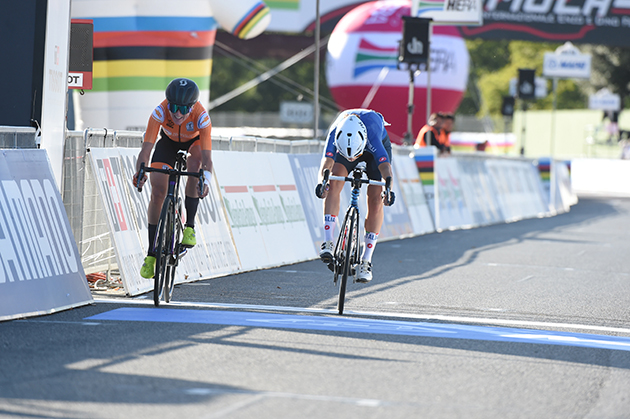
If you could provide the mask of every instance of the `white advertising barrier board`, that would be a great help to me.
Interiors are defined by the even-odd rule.
[[[151,190],[150,182],[146,183],[140,194],[131,182],[139,149],[127,148],[92,148],[91,152],[94,174],[103,202],[109,223],[121,276],[126,293],[132,296],[153,290],[153,280],[142,278],[139,272],[148,248],[147,208]],[[231,238],[217,184],[215,179],[209,197],[200,201],[195,226],[198,244],[183,257],[177,270],[175,281],[179,283],[217,276],[238,271],[240,267],[235,247]],[[180,193],[184,198],[184,186],[182,181]]]
[[[154,281],[140,277],[140,271],[146,252],[146,245],[142,246],[141,231],[138,225],[138,218],[142,215],[136,206],[132,204],[128,185],[132,182],[123,169],[122,162],[118,149],[114,148],[91,148],[90,154],[94,178],[98,188],[106,215],[124,288],[129,295],[137,295],[152,289]],[[148,194],[145,202],[148,202]]]
[[[457,158],[461,175],[460,179],[464,196],[472,218],[472,224],[475,226],[483,226],[503,222],[504,218],[498,201],[496,192],[485,165],[485,158],[480,158],[463,156]]]
[[[388,207],[384,207],[384,219],[379,236],[379,240],[392,239],[411,236],[414,234],[413,226],[410,215],[404,201],[399,181],[394,171],[392,186],[392,190],[396,197],[394,205]],[[366,200],[367,188],[362,188],[362,195]],[[392,165],[394,167],[400,159],[393,158]],[[367,212],[362,212],[364,219],[367,214]],[[368,201],[364,201],[366,205]]]
[[[324,201],[316,197],[315,193],[322,156],[319,154],[289,154],[288,157],[291,166],[307,221],[307,222],[314,246],[315,254],[319,253],[320,247],[324,240],[324,213],[323,209]],[[342,191],[340,197],[340,206],[334,236],[338,236],[341,224],[351,196],[349,186],[346,185]],[[359,211],[363,217],[366,213],[366,209],[365,196],[366,190],[362,187],[362,198],[359,202]]]
[[[600,159],[575,159],[571,161],[571,173],[572,187],[574,192],[579,195],[591,195],[614,196],[626,197],[630,195],[630,161],[626,160]]]
[[[577,197],[573,191],[569,172],[570,162],[558,160],[553,160],[549,158],[538,158],[538,169],[540,174],[541,184],[545,194],[544,197],[549,206],[549,210],[556,213],[563,213],[570,211],[570,206],[577,203]]]
[[[300,200],[296,184],[287,155],[283,154],[214,151],[213,156],[215,171],[220,187],[229,222],[243,270],[250,270],[280,265],[314,258],[316,255],[304,213],[300,214],[296,202]],[[289,210],[289,215],[284,211]]]
[[[537,169],[531,161],[523,161],[511,159],[487,159],[486,166],[496,191],[504,221],[514,221],[522,219],[543,216],[549,213]]]
[[[463,228],[471,227],[473,223],[473,219],[465,199],[461,181],[457,159],[451,158],[437,158],[435,164],[436,186],[438,205],[438,212],[439,216],[436,220],[436,229],[439,231],[444,229]]]
[[[76,245],[57,185],[45,150],[1,150],[0,158],[0,320],[46,314],[91,303],[92,299]]]
[[[556,212],[560,213],[569,211],[571,206],[577,204],[578,201],[577,196],[574,192],[571,183],[571,179],[569,171],[569,163],[562,161],[554,160],[552,164],[553,178],[553,186],[551,198],[550,198]]]
[[[435,228],[430,210],[424,192],[416,164],[413,157],[406,158],[400,155],[395,157],[393,166],[394,172],[394,176],[397,180],[400,187],[400,195],[397,195],[395,205],[406,206],[412,227],[413,234],[420,235],[435,232]]]
[[[267,162],[272,173],[275,189],[270,193],[275,193],[279,198],[280,207],[268,205],[266,211],[275,213],[279,208],[284,216],[284,222],[276,228],[271,228],[272,224],[267,224],[263,230],[266,242],[271,244],[271,248],[274,253],[278,247],[277,243],[284,241],[289,242],[286,250],[281,250],[281,254],[274,258],[282,264],[308,260],[318,255],[310,246],[312,241],[306,216],[303,210],[300,196],[297,190],[297,186],[287,154],[275,153],[257,153],[260,158],[264,158]],[[259,216],[265,210],[262,206],[264,202],[272,202],[270,198],[269,201],[259,201],[257,208]],[[254,173],[255,178],[260,177]],[[258,195],[254,193],[254,199]]]
[[[323,225],[324,221],[323,206],[323,200],[316,197],[315,192],[315,188],[318,182],[318,174],[321,161],[321,155],[317,154],[289,154],[288,159],[291,166],[304,213],[306,218],[313,244],[314,251],[318,254],[321,246],[324,240],[324,234]]]

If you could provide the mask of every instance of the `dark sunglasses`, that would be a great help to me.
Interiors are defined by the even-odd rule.
[[[168,108],[173,114],[177,112],[179,110],[182,115],[185,115],[191,111],[192,106],[184,105],[179,105],[168,102]]]

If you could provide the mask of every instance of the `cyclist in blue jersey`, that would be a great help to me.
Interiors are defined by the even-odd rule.
[[[340,194],[345,182],[332,180],[327,189],[322,189],[323,174],[326,169],[330,170],[332,175],[345,177],[361,162],[366,162],[366,171],[369,179],[380,181],[384,179],[386,183],[385,192],[379,185],[369,185],[367,192],[367,214],[364,225],[365,233],[364,247],[357,275],[356,282],[368,283],[372,278],[372,256],[384,218],[383,205],[389,206],[394,203],[395,197],[391,189],[392,174],[391,159],[391,142],[385,127],[389,125],[380,113],[366,109],[350,109],[342,112],[333,123],[329,130],[320,168],[319,183],[316,188],[316,195],[324,200],[324,226],[325,240],[321,247],[320,257],[324,263],[329,264],[333,261],[334,241],[334,230],[340,206]]]

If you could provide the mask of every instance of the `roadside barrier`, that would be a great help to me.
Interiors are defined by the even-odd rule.
[[[551,211],[559,214],[570,211],[570,206],[577,203],[577,196],[572,185],[571,170],[571,161],[563,161],[547,158],[538,158],[537,165],[542,185],[545,192],[544,195]]]
[[[575,192],[582,195],[596,195],[622,197],[630,197],[630,161],[621,159],[591,159],[579,158],[571,160],[571,173],[572,187]]]
[[[5,149],[0,152],[0,320],[46,314],[91,303],[92,299],[74,238],[64,210],[60,194],[45,150]]]
[[[210,196],[200,202],[196,226],[198,245],[189,251],[178,268],[176,282],[185,282],[283,265],[316,258],[323,239],[323,202],[314,195],[323,144],[314,140],[296,141],[241,137],[213,137],[213,158],[215,166]],[[576,201],[569,178],[569,166],[564,162],[549,162],[549,183],[541,178],[541,164],[530,159],[510,158],[482,153],[458,154],[448,157],[438,157],[434,147],[418,149],[394,146],[393,155],[395,205],[385,209],[385,220],[379,240],[389,240],[452,229],[469,228],[534,217],[547,216],[569,209]],[[74,234],[78,270],[66,272],[75,281],[78,277],[87,295],[82,294],[70,305],[91,301],[84,274],[118,270],[126,293],[133,296],[150,290],[153,283],[140,277],[139,270],[148,247],[146,213],[150,192],[150,183],[140,193],[130,184],[143,133],[100,130],[67,133],[62,194],[68,217],[56,222]],[[0,282],[16,269],[3,262]],[[349,187],[341,195],[342,207],[350,198]],[[364,200],[360,207],[363,215],[367,212]],[[2,260],[7,260],[3,249]]]
[[[316,198],[314,193],[321,157],[320,152],[288,153],[289,144],[267,140],[252,144],[241,139],[229,142],[243,152],[219,149],[227,144],[217,141],[213,155],[214,167],[212,191],[209,197],[201,201],[196,225],[198,245],[189,251],[177,271],[176,283],[187,282],[239,272],[280,266],[316,258],[322,241],[323,201]],[[385,219],[379,240],[389,240],[452,229],[470,228],[534,217],[548,216],[557,212],[549,205],[548,191],[543,187],[536,162],[530,159],[513,158],[475,153],[438,158],[435,148],[394,147],[393,165],[395,172],[393,188],[398,198],[396,205],[385,209]],[[139,194],[131,183],[138,148],[91,148],[89,153],[92,170],[103,202],[124,287],[129,296],[150,291],[153,282],[141,278],[139,272],[147,247],[146,210],[150,193],[150,185]],[[350,199],[350,188],[344,188],[341,198],[342,205]],[[359,206],[363,215],[367,212],[364,199]],[[566,170],[555,177],[566,176]],[[564,177],[558,184],[566,185]]]

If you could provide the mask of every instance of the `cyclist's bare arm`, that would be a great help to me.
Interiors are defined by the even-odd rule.
[[[393,177],[391,164],[389,162],[380,163],[378,167],[383,179],[387,179],[387,177]]]
[[[382,193],[383,204],[387,206],[393,205],[395,198],[395,194],[391,190],[391,185],[393,174],[391,165],[388,161],[383,163],[379,164],[378,168],[381,173],[382,177],[385,181],[385,189]]]
[[[334,160],[329,157],[323,157],[321,161],[319,174],[318,175],[318,183],[316,186],[315,193],[318,198],[323,199],[327,197],[329,187],[328,182],[328,177],[332,170],[334,164]]]
[[[202,169],[204,172],[203,190],[200,194],[200,198],[203,198],[209,194],[209,190],[210,186],[211,176],[213,169],[211,150],[202,150]]]
[[[153,148],[154,144],[150,142],[143,142],[142,146],[137,159],[136,166],[136,172],[133,179],[133,185],[137,187],[142,187],[148,178],[144,174],[143,179],[139,179],[140,183],[139,185],[137,176],[140,169],[141,164],[144,163],[147,167],[149,164],[149,160],[151,152]]]
[[[321,183],[323,179],[324,175],[324,171],[327,170],[332,171],[332,168],[334,164],[334,159],[333,159],[329,157],[323,157],[320,165],[320,169],[318,177],[318,182]]]

